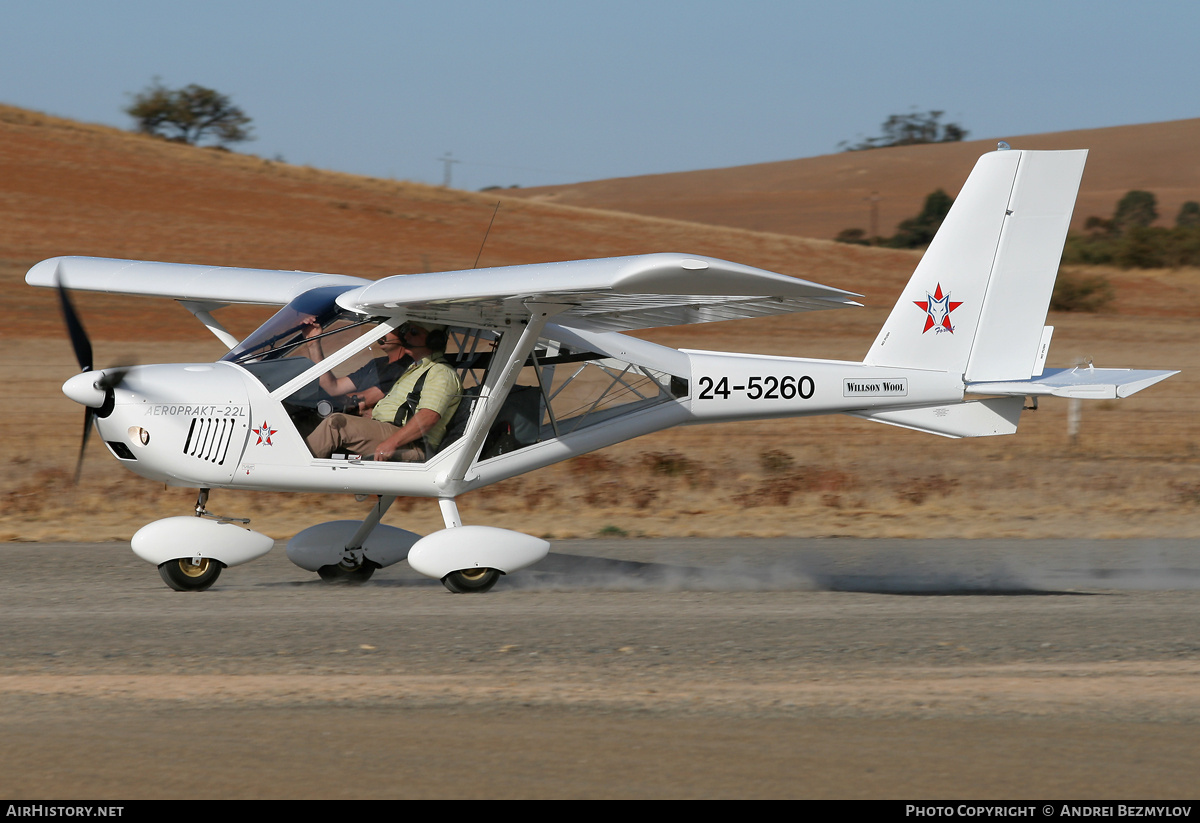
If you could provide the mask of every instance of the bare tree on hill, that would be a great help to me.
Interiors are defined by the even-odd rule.
[[[193,84],[180,89],[169,89],[156,80],[149,87],[134,97],[133,102],[124,111],[136,120],[138,131],[193,145],[210,138],[219,146],[253,139],[250,130],[251,119],[225,95],[214,90]]]

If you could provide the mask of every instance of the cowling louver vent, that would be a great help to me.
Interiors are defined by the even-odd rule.
[[[209,418],[195,417],[192,421],[183,450],[184,454],[219,465],[224,463],[235,426],[235,420],[230,418]]]

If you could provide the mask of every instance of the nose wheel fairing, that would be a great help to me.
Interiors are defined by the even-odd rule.
[[[230,522],[193,516],[176,516],[152,522],[138,530],[131,540],[132,550],[141,558],[158,566],[168,584],[178,590],[202,590],[214,581],[221,568],[247,563],[268,553],[274,544],[273,538]],[[168,572],[162,568],[169,564]]]

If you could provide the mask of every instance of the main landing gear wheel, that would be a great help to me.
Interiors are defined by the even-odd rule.
[[[380,566],[372,561],[364,558],[358,566],[348,566],[340,563],[327,565],[320,567],[317,572],[321,579],[326,582],[359,585],[367,582]]]
[[[163,563],[158,566],[161,577],[171,589],[178,591],[203,591],[213,585],[218,578],[224,565],[216,560],[208,558],[200,558],[198,563],[193,562],[194,558],[178,558]]]
[[[448,590],[454,593],[481,593],[489,591],[499,579],[501,572],[492,568],[471,568],[452,572],[446,576],[441,581]]]

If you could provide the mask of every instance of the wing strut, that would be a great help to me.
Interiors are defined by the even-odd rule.
[[[569,308],[568,305],[531,302],[527,304],[530,314],[520,335],[510,332],[503,335],[498,348],[493,354],[493,360],[505,363],[502,368],[489,370],[463,436],[456,446],[459,450],[447,470],[436,478],[435,482],[445,493],[445,497],[453,497],[461,491],[467,470],[478,454],[506,396],[516,382],[544,327],[551,317]]]
[[[231,350],[241,342],[235,337],[218,321],[211,315],[211,311],[224,307],[228,303],[214,302],[205,302],[185,300],[178,301],[213,333],[217,338]]]

